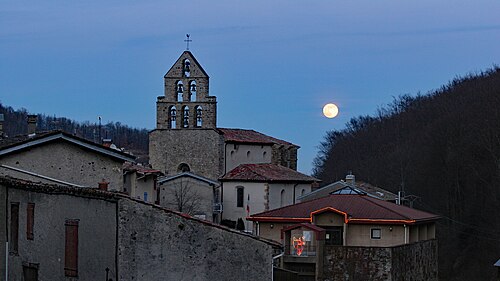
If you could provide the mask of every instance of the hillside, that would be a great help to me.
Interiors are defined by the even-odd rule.
[[[404,190],[406,194],[418,196],[415,207],[433,212],[442,216],[437,229],[439,248],[439,270],[441,280],[493,280],[496,273],[493,263],[500,258],[500,218],[497,214],[500,203],[500,67],[485,72],[455,79],[447,85],[431,93],[414,97],[405,95],[394,99],[392,103],[379,110],[377,116],[362,116],[352,119],[343,130],[327,132],[320,146],[320,151],[315,160],[315,175],[327,183],[342,179],[348,171],[352,171],[357,178],[392,191]]]
[[[112,122],[102,125],[100,129],[101,133],[101,138],[110,138],[117,147],[124,148],[137,156],[142,157],[139,160],[147,158],[148,152],[148,130],[144,129],[131,128],[118,122]],[[48,116],[43,114],[38,114],[37,131],[61,130],[98,143],[99,137],[99,126],[97,123],[83,122],[77,122],[67,118],[63,117]],[[31,114],[25,109],[16,110],[9,106],[6,106],[0,103],[0,113],[4,113],[4,133],[8,136],[14,136],[27,133],[27,115]]]

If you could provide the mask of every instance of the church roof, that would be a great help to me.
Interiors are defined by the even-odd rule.
[[[344,215],[345,223],[366,223],[389,224],[412,224],[421,222],[432,221],[439,219],[438,215],[433,214],[371,197],[366,195],[353,194],[349,195],[343,194],[335,194],[324,197],[292,205],[252,215],[249,219],[256,221],[291,221],[312,222],[313,215],[327,211],[332,211]]]
[[[218,131],[223,135],[226,142],[235,143],[263,144],[271,144],[290,145],[300,147],[292,143],[279,139],[269,136],[253,130],[243,129],[218,128],[217,128]]]
[[[274,164],[266,163],[260,164],[242,164],[225,174],[220,180],[223,181],[245,181],[268,182],[304,182],[306,183],[319,182],[320,180],[301,173],[289,168]]]

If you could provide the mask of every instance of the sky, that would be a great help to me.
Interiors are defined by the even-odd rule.
[[[102,116],[104,122],[119,122],[133,127],[154,129],[156,122],[156,97],[163,94],[163,76],[186,48],[184,40],[188,32],[191,36],[190,50],[210,76],[210,94],[218,97],[218,127],[252,129],[299,145],[298,171],[309,174],[320,143],[328,130],[341,130],[351,118],[361,115],[370,115],[402,94],[428,93],[456,77],[485,70],[500,64],[500,0],[436,0],[402,1],[398,0],[250,1],[229,0],[203,1],[168,1],[162,0],[122,1],[49,1],[0,1],[0,102],[16,109],[25,108],[31,113],[43,113],[83,121],[97,122],[97,117]],[[337,103],[340,112],[336,118],[328,119],[322,115],[322,107],[327,103]]]

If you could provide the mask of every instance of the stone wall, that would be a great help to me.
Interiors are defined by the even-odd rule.
[[[150,157],[150,162],[154,168],[164,172],[167,176],[181,173],[178,169],[181,163],[188,164],[192,173],[205,177],[212,180],[217,180],[223,173],[223,141],[222,136],[212,129],[177,129],[175,130],[155,130],[150,133],[149,153]]]
[[[119,203],[118,269],[119,275],[119,280],[127,281],[132,280],[219,280],[260,281],[271,280],[272,272],[272,247],[268,244],[238,232],[206,223],[190,218],[147,204],[140,204],[128,199],[122,199]]]
[[[394,247],[354,247],[332,246],[325,246],[324,250],[323,269],[323,275],[317,280],[328,281],[365,280],[382,281],[410,280],[417,281],[438,280],[437,247],[437,240],[429,240],[416,243]]]

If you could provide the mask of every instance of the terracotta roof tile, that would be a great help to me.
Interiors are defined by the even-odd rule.
[[[298,146],[292,143],[279,139],[269,136],[253,130],[240,129],[216,128],[223,136],[226,142],[245,143],[273,144],[290,145],[298,147]]]
[[[364,195],[330,195],[328,196],[292,205],[253,215],[249,219],[259,221],[278,219],[282,221],[303,219],[303,221],[308,221],[311,217],[311,213],[327,208],[331,208],[347,214],[349,220],[356,222],[367,222],[373,220],[382,220],[386,223],[405,221],[410,224],[425,221],[437,220],[439,216],[422,211]]]
[[[288,168],[279,165],[266,163],[260,164],[242,164],[225,174],[220,180],[223,181],[235,180],[238,181],[249,181],[272,182],[319,182],[320,180],[309,176]]]

